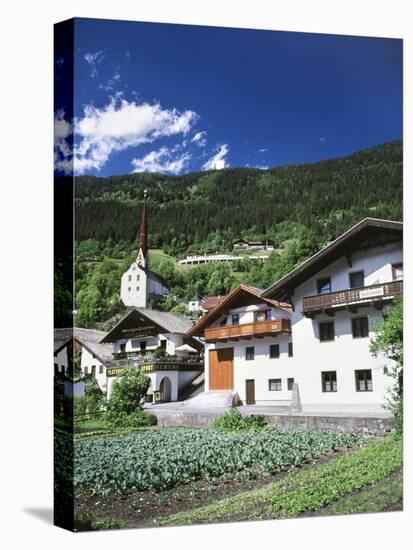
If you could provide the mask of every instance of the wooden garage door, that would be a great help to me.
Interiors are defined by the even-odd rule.
[[[209,390],[225,390],[233,389],[234,385],[233,366],[233,348],[223,348],[225,349],[210,350],[209,355]]]

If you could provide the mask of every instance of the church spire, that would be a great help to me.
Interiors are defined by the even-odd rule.
[[[146,207],[147,191],[145,188],[144,195],[144,202],[142,214],[141,218],[139,238],[139,249],[142,253],[143,257],[146,258],[147,252],[147,216]]]

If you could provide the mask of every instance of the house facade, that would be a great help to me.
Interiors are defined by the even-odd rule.
[[[111,394],[113,383],[123,371],[126,365],[132,365],[140,368],[151,379],[151,385],[148,392],[148,401],[177,401],[180,390],[186,386],[203,371],[203,360],[199,355],[182,352],[178,349],[186,344],[190,344],[196,350],[201,350],[202,346],[199,342],[192,338],[188,337],[187,333],[192,324],[190,320],[183,316],[145,308],[132,308],[117,325],[102,338],[101,343],[112,345],[112,365],[107,371],[107,383],[108,399]]]
[[[220,322],[213,314],[222,304],[198,322],[189,334],[202,333],[205,339],[206,353],[206,389],[219,389],[211,377],[211,362],[222,363],[222,369],[233,369],[233,378],[226,389],[234,389],[244,403],[271,404],[287,404],[291,398],[293,384],[297,384],[303,408],[309,411],[378,411],[385,403],[388,390],[393,381],[385,372],[390,360],[383,357],[373,357],[369,349],[374,325],[383,319],[383,309],[403,293],[402,223],[366,218],[267,289],[259,293],[254,304],[244,296],[235,309],[230,307],[225,315],[239,315],[239,328],[230,330],[232,338],[213,340],[213,331]],[[289,322],[289,330],[279,330],[277,334],[265,332],[258,340],[254,333],[259,327],[248,327],[246,336],[242,326],[252,323],[252,315],[265,308],[264,300],[269,300],[280,306],[272,308],[272,318]],[[228,348],[226,352],[213,351],[217,348]],[[288,314],[284,304],[290,305]]]
[[[209,391],[218,390],[235,390],[242,401],[247,404],[259,403],[265,405],[290,402],[294,372],[291,356],[291,309],[288,305],[274,300],[261,297],[261,290],[245,285],[241,285],[222,300],[193,327],[189,334],[203,337],[205,344],[205,389]]]
[[[74,373],[77,378],[83,378],[87,375],[91,375],[97,382],[101,390],[105,393],[107,389],[107,370],[112,362],[112,347],[108,344],[103,344],[99,341],[106,335],[103,331],[81,328],[72,328],[55,329],[54,336],[54,368],[55,374],[62,374],[73,379]]]

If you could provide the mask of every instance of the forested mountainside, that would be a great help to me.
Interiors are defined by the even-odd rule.
[[[266,170],[235,168],[172,177],[159,174],[135,174],[102,178],[84,176],[76,178],[76,294],[77,325],[109,329],[116,315],[121,315],[124,309],[119,300],[120,278],[136,254],[138,229],[144,190],[148,188],[148,224],[151,268],[166,279],[171,290],[169,299],[155,307],[184,313],[187,300],[196,292],[204,296],[225,294],[242,282],[263,288],[271,284],[333,239],[366,216],[398,220],[402,219],[402,142],[396,141],[364,150],[347,157],[310,164],[284,166]],[[227,264],[214,263],[185,268],[176,265],[176,259],[188,250],[202,252],[231,251],[233,241],[239,238],[256,239],[266,238],[275,240],[276,248],[265,261],[241,260]],[[71,304],[68,299],[65,308],[70,314]],[[61,288],[57,271],[56,289]]]
[[[230,168],[224,170],[186,174],[181,176],[168,176],[160,174],[133,174],[103,178],[84,176],[76,178],[76,240],[81,241],[91,239],[104,242],[110,239],[115,242],[125,241],[132,243],[135,238],[141,210],[144,189],[149,189],[149,243],[151,248],[163,248],[172,255],[182,254],[188,249],[207,251],[230,249],[233,240],[240,238],[271,238],[279,243],[293,236],[289,234],[296,224],[310,228],[318,245],[333,238],[364,217],[369,216],[400,220],[402,213],[402,142],[396,141],[361,151],[347,157],[307,164],[283,166],[265,170],[246,168]]]

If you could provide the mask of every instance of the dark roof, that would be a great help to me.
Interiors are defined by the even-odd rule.
[[[194,294],[190,300],[191,301],[201,301],[203,300],[202,296],[198,293]]]
[[[250,241],[243,239],[240,239],[233,241],[233,244],[241,243],[245,243],[249,245],[259,245],[274,244],[274,241],[271,239],[266,239],[255,241]]]
[[[399,222],[372,218],[365,218],[297,267],[266,289],[261,296],[279,299],[286,299],[292,292],[295,288],[312,276],[316,274],[340,257],[345,256],[351,261],[351,254],[357,250],[365,250],[370,247],[402,240],[403,223]]]
[[[188,336],[193,336],[202,335],[205,328],[215,321],[226,311],[232,308],[256,304],[262,302],[272,306],[278,307],[291,314],[291,307],[287,304],[263,297],[261,289],[256,289],[256,288],[241,284],[217,304],[216,307],[211,310],[198,321],[188,332]]]
[[[167,282],[163,277],[147,268],[143,270],[145,271],[145,272],[149,278],[160,283],[161,284],[165,287],[169,289],[169,286]]]
[[[74,328],[61,328],[57,329],[54,329],[54,353],[58,353],[74,335]]]
[[[192,324],[191,320],[181,315],[155,310],[144,308],[133,308],[101,339],[101,343],[112,342],[125,337],[122,331],[125,329],[132,329],[142,320],[152,322],[154,329],[159,331],[158,333],[186,334]]]
[[[112,362],[112,347],[110,344],[100,343],[106,333],[102,331],[77,327],[75,328],[71,328],[55,329],[54,334],[54,352],[57,353],[66,346],[69,341],[73,338],[86,349],[95,357],[105,364]]]

